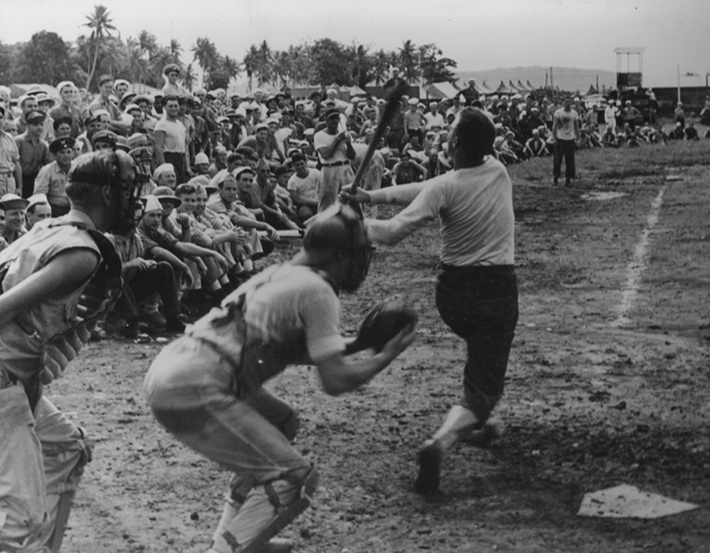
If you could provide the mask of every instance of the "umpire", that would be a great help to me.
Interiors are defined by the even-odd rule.
[[[69,173],[66,191],[72,207],[66,216],[39,222],[0,254],[0,552],[59,552],[74,492],[90,455],[85,433],[60,412],[42,393],[42,386],[58,376],[88,340],[92,321],[99,312],[107,309],[120,288],[120,263],[113,248],[101,233],[110,230],[120,231],[131,224],[137,198],[133,160],[124,152],[96,152],[81,156],[75,160]]]
[[[463,394],[459,403],[451,408],[444,422],[431,439],[425,441],[419,452],[419,474],[415,483],[416,491],[425,495],[436,493],[439,488],[441,463],[446,452],[459,440],[479,441],[493,432],[486,422],[502,394],[509,353],[518,317],[518,294],[514,265],[514,221],[511,181],[504,166],[491,155],[495,132],[493,122],[477,108],[466,108],[457,115],[449,133],[448,143],[455,170],[427,181],[369,192],[361,190],[344,196],[345,200],[367,203],[390,203],[408,206],[390,220],[367,220],[368,235],[374,242],[389,245],[395,244],[434,219],[440,218],[442,239],[439,272],[436,287],[436,304],[442,319],[467,345],[467,361],[464,369]]]

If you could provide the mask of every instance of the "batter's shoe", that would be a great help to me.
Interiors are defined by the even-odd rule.
[[[492,442],[500,437],[501,434],[499,430],[494,424],[489,422],[484,424],[482,428],[473,430],[467,435],[459,439],[459,441],[477,447],[484,448],[489,447]]]
[[[430,496],[439,493],[440,478],[441,466],[443,458],[443,453],[435,440],[427,440],[420,450],[418,455],[419,467],[419,473],[414,485],[416,492],[424,496]]]

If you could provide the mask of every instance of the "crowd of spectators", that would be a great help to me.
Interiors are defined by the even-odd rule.
[[[136,214],[137,228],[126,236],[110,236],[124,262],[126,289],[122,303],[127,335],[137,336],[141,320],[156,328],[180,329],[189,304],[217,302],[256,271],[254,262],[270,253],[281,235],[299,235],[310,217],[333,201],[333,190],[349,179],[375,134],[386,100],[369,95],[342,98],[336,89],[323,89],[305,98],[295,98],[288,92],[270,93],[257,89],[245,97],[218,90],[187,90],[179,84],[180,67],[169,64],[164,71],[166,83],[159,95],[132,93],[130,83],[105,74],[99,78],[99,94],[86,99],[71,81],[58,84],[59,98],[50,97],[37,86],[12,105],[8,87],[0,87],[0,250],[42,219],[64,215],[70,207],[64,189],[71,161],[80,154],[103,149],[123,149],[134,158],[141,181],[144,210]],[[481,96],[472,85],[450,100],[424,100],[405,96],[382,136],[365,187],[376,188],[424,180],[452,169],[447,153],[447,133],[458,112],[467,106],[479,107],[493,119],[497,133],[492,153],[506,165],[552,154],[551,119],[565,98],[560,93],[535,93]],[[582,123],[576,148],[635,147],[645,144],[698,138],[697,130],[678,104],[675,129],[668,133],[644,120],[631,104],[618,105],[613,99],[600,108],[589,109],[576,97],[572,105]]]

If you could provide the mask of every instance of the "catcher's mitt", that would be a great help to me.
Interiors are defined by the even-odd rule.
[[[372,348],[379,353],[388,342],[408,326],[415,326],[418,321],[418,315],[401,301],[396,299],[390,299],[379,303],[368,312],[360,325],[357,340],[358,344],[365,349]]]

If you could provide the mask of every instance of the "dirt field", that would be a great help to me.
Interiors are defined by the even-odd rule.
[[[458,446],[444,462],[442,500],[428,503],[412,492],[417,447],[437,426],[459,392],[465,350],[439,319],[432,299],[438,248],[437,228],[432,226],[397,247],[378,247],[368,281],[357,295],[343,297],[345,330],[352,330],[372,303],[391,294],[404,294],[420,314],[419,336],[413,347],[367,387],[349,396],[330,398],[320,391],[313,369],[295,366],[273,382],[271,387],[302,410],[302,431],[296,448],[318,465],[321,479],[314,506],[283,533],[304,553],[477,552],[710,552],[710,328],[710,141],[617,151],[578,153],[580,178],[572,189],[551,186],[551,159],[511,167],[515,188],[517,260],[521,313],[509,369],[506,394],[495,414],[505,433],[489,450]],[[51,399],[89,432],[97,445],[78,494],[63,550],[69,553],[204,552],[220,515],[228,474],[179,445],[151,417],[140,393],[144,373],[161,345],[109,340],[92,345],[62,380],[48,389]],[[653,521],[582,518],[575,516],[583,493],[624,483],[702,506],[697,511]],[[295,243],[280,245],[283,257],[294,251]]]

